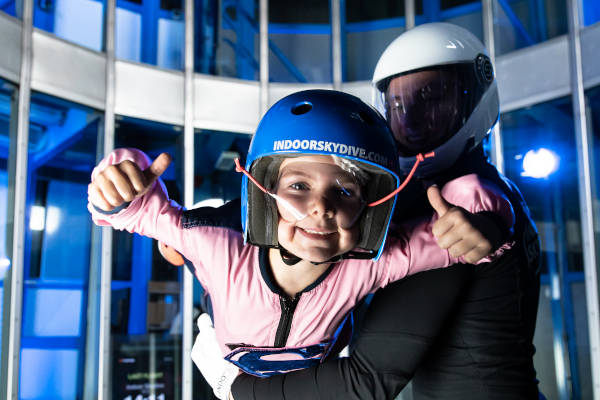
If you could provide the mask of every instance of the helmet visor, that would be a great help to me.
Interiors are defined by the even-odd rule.
[[[481,84],[477,77],[474,63],[461,63],[438,67],[423,69],[394,77],[390,79],[383,94],[383,99],[385,114],[398,146],[400,156],[412,156],[435,149],[455,134],[466,122],[489,84]]]
[[[307,157],[287,158],[281,165],[276,185],[273,192],[281,218],[288,221],[293,222],[313,216],[319,218],[334,220],[336,226],[346,229],[352,227],[361,215],[366,203],[363,197],[363,189],[364,185],[356,175],[339,165],[339,161],[330,156],[311,156]]]

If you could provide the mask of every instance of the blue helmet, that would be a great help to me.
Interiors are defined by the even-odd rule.
[[[271,107],[261,120],[251,142],[246,161],[246,169],[263,186],[271,188],[275,185],[282,160],[286,157],[298,155],[332,155],[358,162],[370,175],[365,192],[369,203],[393,192],[399,185],[397,154],[393,137],[384,118],[373,108],[354,96],[333,90],[306,90],[286,96]],[[275,201],[253,184],[244,176],[242,182],[242,225],[246,242],[260,246],[279,247],[277,232],[278,214]],[[372,257],[378,258],[383,248],[396,200],[396,196],[379,206],[365,208],[357,221],[360,225],[360,237],[357,246]]]

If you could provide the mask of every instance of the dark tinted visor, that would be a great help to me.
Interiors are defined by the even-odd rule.
[[[417,70],[390,78],[384,96],[386,117],[397,142],[400,156],[412,156],[435,149],[455,134],[466,122],[490,83],[478,78],[474,62],[467,62]]]

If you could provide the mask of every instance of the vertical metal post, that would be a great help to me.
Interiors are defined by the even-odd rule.
[[[545,221],[553,221],[555,224],[545,224],[545,231],[546,244],[548,253],[555,253],[556,257],[549,257],[547,261],[548,273],[550,279],[552,323],[553,327],[553,342],[554,362],[558,395],[559,400],[567,400],[573,397],[573,386],[570,356],[566,341],[567,336],[566,325],[566,301],[564,288],[566,284],[564,272],[566,268],[566,240],[564,236],[565,224],[562,203],[557,182],[551,181],[558,178],[554,176],[549,178],[547,189],[550,193],[548,198],[544,199]]]
[[[415,27],[415,0],[405,0],[404,2],[405,24],[405,30],[407,30],[411,29]]]
[[[4,292],[2,338],[2,346],[0,384],[0,398],[10,400],[17,399],[19,392],[20,346],[22,319],[23,280],[24,262],[27,180],[29,121],[32,64],[33,0],[24,0],[22,22],[20,80],[19,91],[13,104],[17,109],[12,109],[12,113],[17,112],[16,122],[10,129],[10,144],[8,173],[9,177],[8,222],[8,243],[12,252],[10,256],[11,266],[8,270],[4,280]]]
[[[194,203],[194,0],[185,0],[185,37],[184,76],[184,163],[183,167],[184,175],[184,206],[190,208]],[[183,286],[182,291],[182,355],[181,360],[182,386],[181,391],[183,400],[191,400],[193,391],[193,375],[191,355],[193,340],[193,277],[189,270],[185,268],[182,275]]]
[[[110,321],[112,268],[112,242],[113,232],[111,227],[103,227],[102,232],[100,286],[99,344],[98,369],[98,398],[104,400],[112,399],[111,389],[111,344]],[[106,82],[105,101],[103,154],[106,155],[114,149],[114,137],[115,117],[114,113],[115,99],[115,28],[116,0],[107,0],[105,14],[104,49],[106,56],[106,67],[105,72]]]
[[[567,3],[569,32],[570,76],[574,119],[575,127],[578,168],[578,185],[581,223],[587,310],[590,349],[591,373],[594,399],[600,399],[600,316],[598,290],[598,269],[596,252],[597,248],[594,230],[594,195],[592,185],[595,179],[591,156],[592,146],[592,139],[586,116],[586,108],[583,83],[581,42],[580,36],[582,20],[580,2],[576,0],[569,0]]]
[[[268,0],[260,0],[259,5],[259,49],[260,93],[260,117],[262,117],[269,107],[269,46],[268,39],[269,41],[268,32]]]
[[[482,0],[482,17],[483,21],[484,43],[488,51],[491,61],[495,68],[495,57],[496,53],[495,46],[494,25],[493,20],[493,0]],[[500,121],[498,121],[491,132],[492,144],[491,142],[492,152],[491,157],[494,164],[502,174],[505,170],[503,148],[500,125]]]
[[[342,74],[342,53],[341,38],[342,34],[341,25],[341,0],[330,0],[331,24],[331,36],[332,58],[332,72],[333,88],[337,90],[341,89],[343,77]]]
[[[85,349],[84,381],[83,384],[83,400],[96,400],[98,395],[99,373],[99,358],[100,354],[98,352],[101,333],[100,326],[100,304],[102,295],[101,288],[102,254],[102,236],[103,228],[93,224],[91,233],[90,266],[88,284],[87,319]],[[102,118],[98,126],[96,150],[96,159],[100,158],[103,154],[104,134],[104,124]]]

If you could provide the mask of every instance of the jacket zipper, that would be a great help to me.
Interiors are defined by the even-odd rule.
[[[287,341],[289,334],[293,317],[294,312],[298,303],[300,296],[298,293],[294,298],[290,298],[285,296],[280,296],[281,314],[279,323],[276,334],[275,340],[274,347],[284,347]]]

